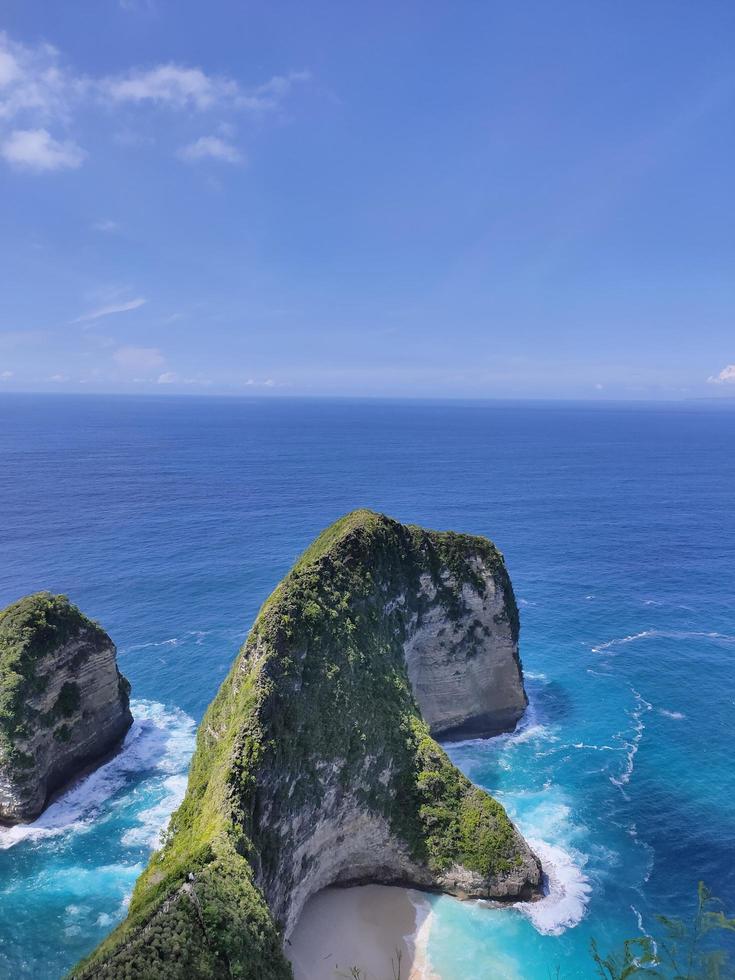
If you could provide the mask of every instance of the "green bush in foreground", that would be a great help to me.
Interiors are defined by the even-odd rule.
[[[625,980],[629,977],[643,975],[671,980],[727,980],[735,975],[729,964],[726,951],[712,947],[718,931],[735,931],[735,918],[728,918],[722,910],[719,902],[701,881],[698,887],[697,905],[692,921],[664,916],[656,916],[664,934],[657,940],[648,936],[627,940],[621,953],[602,956],[595,941],[592,942],[592,953],[599,977],[605,980]]]

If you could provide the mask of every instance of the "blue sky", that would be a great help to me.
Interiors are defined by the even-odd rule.
[[[488,397],[678,398],[735,396],[735,61],[735,7],[730,0],[624,0],[353,3],[156,0],[6,0],[0,15],[0,390],[26,390]]]

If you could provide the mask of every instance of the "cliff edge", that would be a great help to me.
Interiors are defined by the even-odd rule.
[[[265,603],[237,659],[200,724],[185,800],[173,817],[165,841],[136,885],[127,919],[71,975],[77,978],[246,978],[250,980],[286,980],[292,975],[281,949],[309,896],[328,885],[373,882],[401,884],[468,897],[529,900],[541,895],[541,866],[498,802],[469,782],[453,765],[429,732],[485,731],[513,724],[525,704],[517,651],[518,618],[501,553],[486,539],[405,526],[370,511],[355,511],[334,524],[317,539]]]
[[[131,724],[128,681],[117,670],[114,644],[101,628],[86,617],[64,597],[42,592],[23,598],[0,612],[0,823],[12,824],[31,821],[41,813],[51,795],[86,768],[105,757],[121,741]]]

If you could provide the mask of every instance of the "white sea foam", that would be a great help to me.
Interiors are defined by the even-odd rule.
[[[495,745],[502,749],[540,738],[546,738],[556,742],[557,736],[552,733],[549,727],[540,722],[537,709],[532,699],[524,714],[513,731],[486,738],[474,738],[455,741],[446,744],[445,748],[451,756],[453,749],[465,749],[471,747],[475,747],[485,752],[489,745]],[[536,675],[537,679],[544,675]],[[467,764],[463,756],[463,764]],[[487,757],[483,754],[483,760]]]
[[[119,753],[108,762],[74,785],[47,808],[34,823],[0,830],[0,849],[6,849],[24,841],[36,841],[73,832],[82,832],[90,828],[107,802],[133,778],[147,772],[165,780],[164,785],[168,792],[165,801],[148,811],[144,811],[139,817],[147,828],[145,837],[135,843],[150,842],[153,820],[158,821],[156,835],[180,799],[181,787],[194,745],[194,720],[178,709],[168,709],[157,702],[135,701],[130,705],[135,719]],[[176,781],[169,786],[169,778]]]
[[[166,795],[152,807],[137,814],[138,826],[131,828],[122,835],[122,843],[128,846],[147,846],[153,849],[159,845],[161,833],[165,828],[172,813],[182,802],[186,791],[187,779],[185,774],[170,776],[164,781],[163,786],[166,791]]]
[[[649,629],[622,637],[609,640],[591,647],[592,653],[601,653],[616,647],[625,645],[636,641],[654,638],[673,639],[677,640],[684,639],[706,639],[731,644],[735,643],[735,635],[725,634],[714,631],[686,631]]]
[[[525,712],[513,732],[505,733],[494,737],[493,741],[503,747],[521,744],[536,739],[543,738],[555,741],[557,737],[553,733],[548,726],[541,721],[535,700],[531,699]],[[544,675],[536,675],[532,678],[530,674],[526,676],[532,679],[543,679]]]
[[[646,727],[643,718],[644,714],[652,709],[652,704],[645,699],[637,690],[631,688],[635,701],[634,707],[628,713],[633,723],[633,733],[619,733],[612,738],[621,742],[622,747],[625,751],[625,762],[623,770],[618,774],[609,777],[611,782],[619,788],[625,794],[624,787],[629,783],[634,770],[635,757],[639,749],[641,740]]]
[[[648,638],[653,636],[660,635],[658,631],[650,630],[646,630],[635,634],[631,634],[620,638],[615,638],[592,647],[591,646],[592,653],[599,653],[617,646],[625,645],[635,641]]]
[[[630,907],[636,919],[637,925],[640,932],[646,938],[651,940],[653,954],[656,955],[658,951],[657,945],[655,941],[645,928],[642,914],[635,906],[631,905]]]
[[[194,630],[187,632],[179,637],[173,637],[162,640],[154,641],[149,641],[137,644],[132,644],[120,649],[119,653],[124,654],[135,651],[146,649],[161,647],[174,647],[191,640],[197,645],[201,645],[205,637],[213,631]]]
[[[522,795],[510,794],[503,801],[511,817],[541,861],[544,872],[544,897],[537,902],[516,902],[515,906],[541,934],[558,935],[578,924],[584,916],[592,888],[584,869],[588,860],[587,856],[575,847],[572,841],[586,835],[586,827],[573,822],[571,807],[566,803],[557,787],[547,785],[535,804]]]
[[[419,892],[408,890],[408,896],[415,909],[416,914],[414,931],[404,936],[404,940],[409,948],[413,951],[413,962],[410,975],[413,980],[439,980],[431,968],[428,956],[428,945],[434,914],[430,902]]]
[[[580,742],[578,743],[573,743],[571,747],[576,749],[598,751],[621,751],[620,747],[616,747],[603,744],[604,745],[597,745]]]
[[[550,844],[545,841],[530,838],[528,842],[540,859],[544,868],[546,893],[540,901],[517,903],[515,907],[525,915],[539,932],[546,935],[559,935],[578,924],[585,914],[591,891],[591,884],[582,869],[580,860],[560,846]]]
[[[681,712],[669,710],[662,708],[658,710],[660,714],[671,719],[678,720],[682,720],[686,718],[685,714]]]

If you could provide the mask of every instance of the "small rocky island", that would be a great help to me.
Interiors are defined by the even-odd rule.
[[[71,975],[76,978],[246,978],[250,980],[289,980],[292,974],[282,950],[308,898],[326,886],[374,882],[405,885],[465,897],[533,900],[541,895],[541,865],[497,801],[468,781],[453,765],[433,736],[491,733],[514,726],[526,703],[518,654],[518,613],[503,557],[487,539],[403,525],[364,509],[339,520],[317,539],[265,603],[237,659],[200,725],[185,800],[173,817],[163,845],[137,883],[126,920]]]
[[[42,592],[24,598],[0,612],[0,823],[14,824],[32,821],[40,814],[53,794],[91,766],[103,760],[119,744],[133,721],[129,706],[129,684],[117,669],[115,647],[108,635],[63,596]]]

